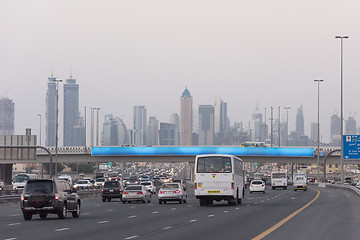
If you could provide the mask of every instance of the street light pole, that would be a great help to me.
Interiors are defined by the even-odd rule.
[[[41,142],[42,142],[41,139],[41,135],[42,121],[41,116],[43,115],[39,114],[38,113],[39,120],[40,118],[39,134],[39,143],[40,141],[39,145],[41,146],[42,145]],[[41,167],[41,177],[43,178],[44,169],[44,165],[42,162]]]
[[[341,176],[341,181],[343,184],[344,180],[344,171],[343,152],[343,39],[346,39],[350,37],[348,36],[337,36],[334,38],[340,39],[341,45],[341,77],[340,75],[341,81],[341,147],[341,156],[340,160]]]
[[[323,80],[314,80],[314,82],[317,82],[318,88],[318,116],[317,133],[317,149],[318,147],[317,156],[317,180],[319,183],[320,171],[320,162],[319,158],[320,154],[320,82],[323,82]],[[325,182],[325,179],[324,180]]]
[[[278,108],[279,118],[279,120],[278,129],[279,127],[278,132],[278,137],[279,135],[278,144],[279,142],[278,146],[280,147],[281,141],[281,130],[280,115],[280,105]]]
[[[271,107],[271,119],[270,117],[271,123],[271,147],[273,147],[273,107]]]
[[[58,83],[63,81],[59,79],[54,79],[54,80],[56,83],[56,131],[55,148],[55,173],[54,175],[56,178],[57,174],[58,154],[58,114],[59,116],[58,110],[59,112],[58,105],[59,100],[58,87]]]
[[[42,123],[42,115],[40,114],[38,114],[38,116],[40,120],[40,124],[39,129],[40,127],[39,132],[39,141],[40,145],[39,143],[40,147],[42,145],[41,136],[42,131],[41,133]]]
[[[97,119],[96,134],[96,146],[99,146],[99,110],[102,108],[97,107],[99,108],[95,108],[93,109],[97,110]]]
[[[287,116],[286,131],[286,135],[287,137],[286,142],[287,146],[289,146],[288,139],[289,134],[288,133],[288,122],[289,124],[288,119],[288,111],[292,108],[288,107],[284,107],[284,108],[287,112]]]

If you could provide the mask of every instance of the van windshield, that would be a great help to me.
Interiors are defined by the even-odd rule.
[[[210,157],[202,157],[198,158],[197,167],[197,172],[200,173],[228,173],[232,172],[231,159],[230,157],[224,157],[212,156]]]
[[[19,183],[23,182],[26,182],[31,178],[27,175],[18,175],[14,177],[12,181],[15,182],[21,182]]]

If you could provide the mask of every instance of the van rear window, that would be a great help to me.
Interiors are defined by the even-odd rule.
[[[197,165],[197,172],[200,173],[228,173],[232,172],[231,159],[230,157],[224,157],[212,156],[210,157],[202,157],[198,158]]]

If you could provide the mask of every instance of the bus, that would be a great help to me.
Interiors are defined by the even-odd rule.
[[[194,176],[195,190],[195,196],[197,200],[198,198],[201,206],[208,206],[214,202],[212,201],[220,201],[224,200],[228,202],[228,205],[234,205],[241,204],[244,196],[244,165],[242,160],[232,155],[216,154],[211,154],[207,155],[197,155],[195,161],[195,172]]]
[[[266,143],[264,142],[246,142],[242,144],[241,147],[266,147]]]
[[[288,182],[287,181],[287,173],[285,172],[272,172],[271,175],[271,181],[272,189],[280,188],[287,189]]]

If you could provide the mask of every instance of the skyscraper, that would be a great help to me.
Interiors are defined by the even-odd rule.
[[[214,143],[214,106],[210,105],[200,105],[199,108],[199,135],[198,144],[201,145],[213,145]]]
[[[264,127],[262,115],[258,106],[257,105],[255,111],[252,115],[251,127],[252,131],[252,137],[251,141],[257,142],[261,142],[265,141],[264,136],[265,135],[264,132],[265,127]]]
[[[356,119],[355,121],[354,117],[349,117],[348,120],[345,121],[345,134],[348,135],[355,135],[356,133]]]
[[[216,97],[215,99],[214,112],[214,124],[215,144],[221,145],[224,141],[225,132],[228,130],[229,126],[228,127],[227,107],[227,103],[223,101],[220,97]]]
[[[134,117],[133,121],[134,125],[135,145],[138,146],[142,146],[146,145],[146,141],[147,123],[147,119],[145,106],[134,106]]]
[[[176,128],[176,124],[166,123],[161,122],[160,124],[159,137],[159,144],[162,145],[177,145],[175,144]]]
[[[76,126],[79,130],[80,125],[79,108],[79,86],[71,75],[70,78],[66,79],[66,83],[64,85],[64,109],[63,122],[64,126],[63,131],[63,146],[77,146],[84,144],[78,140],[85,134],[79,131],[80,137],[73,133]]]
[[[180,100],[180,145],[192,145],[192,139],[193,119],[193,99],[188,89],[186,88],[183,92],[181,97]]]
[[[170,123],[174,125],[175,127],[175,135],[174,140],[175,140],[174,144],[171,145],[180,145],[180,118],[178,114],[177,113],[173,113],[172,115],[171,113],[170,119]]]
[[[331,116],[330,134],[331,143],[335,146],[339,146],[341,141],[341,121],[339,116],[335,113]]]
[[[46,146],[49,147],[55,147],[56,141],[56,112],[57,108],[56,105],[58,90],[57,92],[56,82],[56,78],[52,73],[51,75],[48,79],[48,86],[46,98]]]
[[[15,105],[11,99],[6,98],[2,97],[0,100],[0,135],[14,135],[14,105]]]
[[[158,136],[159,132],[158,121],[155,117],[151,116],[153,117],[149,117],[148,129],[147,140],[147,145],[149,145],[154,146],[159,145],[158,139],[160,138]]]
[[[127,129],[125,124],[120,118],[116,117],[114,118],[112,114],[107,114],[106,113],[105,118],[103,125],[103,145],[106,146],[118,146],[130,144],[130,138],[128,129]]]
[[[300,136],[304,135],[304,120],[303,111],[302,104],[299,109],[298,107],[296,118],[296,133]]]
[[[313,143],[317,143],[318,137],[318,123],[312,122],[311,125],[311,140],[315,142]]]

